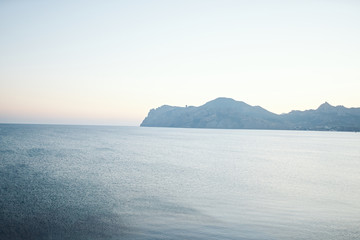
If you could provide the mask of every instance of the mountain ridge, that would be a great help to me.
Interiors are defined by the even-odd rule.
[[[197,107],[193,106],[179,107],[166,105],[150,110],[148,115],[143,121],[140,126],[145,127],[169,127],[192,128],[210,128],[233,129],[262,129],[295,130],[342,131],[360,131],[360,108],[347,108],[343,106],[333,106],[326,102],[322,104],[316,109],[312,109],[303,111],[295,110],[285,114],[275,114],[259,106],[252,106],[242,101],[237,101],[231,98],[219,97],[204,104]]]

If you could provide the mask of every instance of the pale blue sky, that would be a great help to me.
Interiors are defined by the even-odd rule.
[[[326,101],[334,105],[343,105],[347,107],[360,107],[360,1],[196,1],[0,1],[0,122],[97,124],[138,125],[151,109],[164,104],[181,106],[190,105],[198,106],[217,97],[229,97],[255,105],[259,105],[275,113],[283,113],[295,109],[301,110],[314,108]]]

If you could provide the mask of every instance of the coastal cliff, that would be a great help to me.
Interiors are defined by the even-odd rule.
[[[333,106],[326,102],[314,110],[296,111],[292,111],[286,114],[277,114],[270,112],[259,106],[252,106],[240,101],[236,101],[230,98],[218,98],[203,105],[198,107],[191,106],[187,107],[179,107],[164,105],[158,108],[150,110],[149,114],[143,121],[140,126],[145,127],[168,127],[191,128],[209,128],[232,129],[283,129],[292,130],[347,131],[360,131],[360,108],[347,108],[343,106]]]

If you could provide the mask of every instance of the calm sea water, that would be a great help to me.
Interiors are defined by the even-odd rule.
[[[360,239],[360,133],[242,130],[174,129],[162,128],[33,125],[8,125],[2,124],[0,131],[0,239],[207,239]]]

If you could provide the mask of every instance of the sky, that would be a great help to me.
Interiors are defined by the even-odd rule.
[[[259,105],[272,112],[280,114],[295,110],[314,109],[326,101],[333,105],[343,105],[347,107],[360,107],[360,1],[355,0],[243,1],[218,0],[146,1],[131,0],[127,1],[20,1],[0,0],[0,123],[96,124],[136,126],[147,116],[149,110],[165,104],[177,106],[199,106],[218,97],[227,97],[253,105]]]

